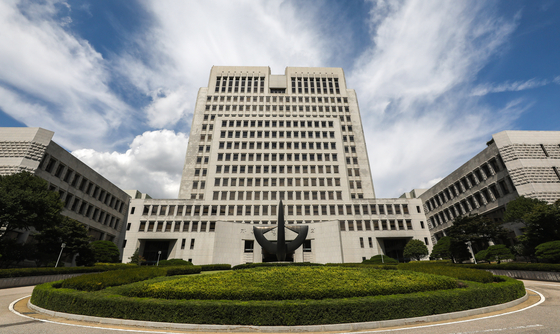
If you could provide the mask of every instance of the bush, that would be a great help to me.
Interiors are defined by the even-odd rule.
[[[191,262],[181,259],[171,259],[167,260],[163,260],[159,261],[159,266],[175,266],[188,265],[192,266],[193,265]]]
[[[388,256],[384,255],[376,255],[367,260],[365,260],[361,263],[366,264],[377,264],[381,265],[386,264],[398,264],[398,261]]]
[[[252,268],[263,267],[275,267],[296,266],[323,266],[323,264],[312,263],[300,262],[296,263],[276,262],[267,262],[263,263],[249,263],[237,265],[232,267],[231,269],[235,270]]]
[[[277,268],[256,268],[248,270],[240,270],[200,276],[187,277],[160,282],[138,285],[124,293],[126,296],[172,299],[229,300],[291,300],[341,298],[396,294],[457,288],[457,281],[448,277],[402,271],[395,271],[377,270],[365,267],[361,268],[326,267],[289,267]]]
[[[99,240],[93,242],[89,245],[93,253],[94,258],[96,262],[115,263],[119,261],[120,253],[117,247],[113,242],[105,240]]]
[[[0,278],[25,277],[32,276],[55,275],[67,274],[84,273],[104,272],[105,271],[122,269],[129,268],[137,268],[137,266],[131,265],[117,264],[112,265],[97,265],[93,267],[56,267],[58,268],[50,267],[28,268],[6,269],[0,270]]]
[[[477,262],[488,262],[487,258],[488,258],[487,250],[481,250],[475,254],[475,258]]]
[[[200,266],[202,271],[208,271],[227,270],[231,270],[232,268],[230,264],[209,264],[207,265],[202,265]]]
[[[372,264],[364,262],[360,263],[328,263],[324,265],[326,266],[341,267],[357,267],[374,269],[387,270],[397,270],[397,268],[396,264]]]
[[[57,287],[72,289],[86,291],[97,291],[112,286],[117,286],[141,281],[160,276],[166,276],[167,272],[165,269],[156,267],[142,267],[144,268],[139,268],[124,270],[117,270],[94,274],[88,275],[83,275],[67,279],[60,282],[54,286]]]
[[[494,281],[493,276],[490,272],[467,268],[460,265],[454,265],[448,262],[434,262],[423,261],[419,262],[414,262],[398,265],[398,270],[408,270],[452,277],[457,279],[477,282],[482,283],[490,283]]]
[[[508,259],[513,259],[514,257],[510,250],[508,249],[506,245],[500,244],[502,245],[495,245],[488,247],[486,255],[486,259],[489,261],[497,261],[499,265],[501,261],[501,260]]]
[[[537,271],[541,271],[560,272],[560,264],[533,263],[504,263],[500,264],[464,264],[460,266],[471,268],[481,269],[485,270],[487,269],[510,270],[516,270]]]
[[[560,263],[560,240],[556,240],[558,241],[553,241],[540,244],[536,248],[536,253],[537,258],[555,263]]]
[[[405,258],[409,258],[418,261],[425,257],[429,255],[428,249],[424,243],[425,242],[419,241],[421,240],[411,239],[405,246],[403,254]]]
[[[192,274],[196,274],[201,272],[201,267],[199,266],[178,266],[174,267],[170,267],[166,269],[166,276],[187,275]]]
[[[504,281],[493,284],[470,283],[467,288],[414,293],[400,295],[338,299],[286,301],[250,301],[168,300],[146,299],[64,289],[54,289],[51,282],[36,287],[30,301],[37,306],[56,311],[102,317],[178,323],[278,326],[310,325],[374,321],[424,316],[473,309],[508,302],[521,297],[525,294],[524,283],[504,276]]]

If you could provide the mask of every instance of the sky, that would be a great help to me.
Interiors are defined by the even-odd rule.
[[[286,66],[325,67],[343,67],[348,86],[357,93],[376,194],[380,198],[396,197],[414,188],[429,188],[483,149],[493,134],[505,130],[560,131],[560,2],[551,0],[453,1],[418,0],[324,1],[225,0],[221,1],[108,1],[2,0],[0,4],[0,127],[41,127],[55,132],[55,141],[122,189],[137,189],[156,198],[177,198],[196,97],[199,88],[207,86],[211,66],[270,66],[273,74],[283,74]]]

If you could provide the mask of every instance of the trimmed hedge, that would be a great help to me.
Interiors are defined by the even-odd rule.
[[[525,294],[523,283],[514,279],[504,277],[504,282],[491,284],[470,283],[468,288],[445,290],[398,295],[339,299],[284,301],[250,301],[161,300],[146,298],[135,298],[109,294],[110,290],[120,288],[112,288],[104,292],[86,292],[67,289],[54,289],[52,283],[46,283],[38,286],[34,289],[31,301],[34,305],[56,311],[102,317],[181,323],[283,326],[327,324],[387,320],[392,319],[424,316],[465,310],[508,302],[521,297]]]
[[[448,289],[453,289],[458,287],[457,281],[452,278],[408,271],[389,271],[366,268],[322,267],[293,267],[277,268],[256,268],[249,270],[233,271],[193,277],[186,277],[162,282],[139,284],[123,292],[124,295],[131,297],[144,297],[170,299],[232,300],[290,300],[342,298],[397,294]]]
[[[458,266],[454,266],[447,262],[439,262],[417,261],[416,262],[402,263],[396,267],[400,270],[407,270],[451,277],[462,280],[472,281],[482,283],[490,283],[494,281],[494,276],[489,272]]]
[[[113,286],[118,286],[138,282],[157,277],[164,276],[185,275],[189,274],[200,273],[201,269],[199,266],[182,266],[178,267],[142,267],[134,269],[122,270],[117,270],[88,275],[84,275],[67,279],[62,281],[56,282],[53,286],[56,288],[62,288],[73,289],[83,291],[98,291]]]
[[[231,269],[235,270],[262,267],[275,267],[296,266],[323,266],[323,264],[314,263],[300,262],[295,263],[291,262],[266,262],[264,263],[249,263],[237,265],[232,267]]]
[[[137,268],[137,265],[123,264],[113,264],[111,265],[97,265],[93,267],[56,267],[58,268],[50,267],[28,268],[22,268],[4,269],[0,270],[0,278],[28,277],[29,276],[58,275],[64,274],[87,273],[104,272],[106,271]]]
[[[395,265],[399,263],[397,260],[387,256],[383,255],[377,255],[373,256],[369,259],[362,262],[364,264],[374,264],[387,265],[391,265],[391,264]]]
[[[560,264],[536,263],[503,263],[499,264],[458,264],[455,266],[463,266],[468,268],[483,269],[483,270],[488,269],[511,270],[532,271],[539,271],[560,272]]]
[[[210,271],[227,270],[231,270],[232,268],[230,264],[210,264],[206,265],[200,265],[202,271]]]
[[[382,264],[360,263],[328,263],[324,265],[326,266],[337,267],[353,267],[368,268],[384,270],[397,270],[397,268],[396,264],[392,265]]]
[[[190,266],[194,265],[190,262],[182,259],[171,259],[167,260],[160,260],[158,266],[179,266],[183,265],[186,266]]]

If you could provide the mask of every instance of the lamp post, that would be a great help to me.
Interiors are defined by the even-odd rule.
[[[159,262],[161,253],[161,251],[158,251],[158,257],[156,266],[159,266]]]
[[[58,257],[56,264],[55,263],[55,268],[57,267],[62,253],[64,248],[65,248],[66,244],[64,243],[62,243],[61,246],[61,250]]]

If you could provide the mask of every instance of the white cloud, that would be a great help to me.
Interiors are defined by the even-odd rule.
[[[154,101],[144,109],[150,125],[157,128],[174,127],[177,121],[192,111],[198,89],[207,85],[209,70],[214,65],[271,66],[273,73],[283,72],[285,66],[321,66],[331,55],[331,49],[328,45],[329,36],[321,35],[314,20],[310,16],[302,17],[303,13],[290,2],[264,1],[208,1],[202,2],[164,1],[143,1],[144,8],[153,16],[153,26],[136,37],[135,41],[145,60],[138,59],[136,53],[122,53],[114,68]],[[165,92],[165,98],[156,97],[157,92]]]
[[[509,126],[523,106],[507,106],[502,114],[479,104],[477,98],[470,96],[469,92],[477,73],[500,48],[515,28],[515,24],[494,15],[492,7],[485,3],[421,1],[391,2],[378,1],[372,9],[371,18],[373,46],[361,55],[349,76],[349,86],[356,89],[360,103],[373,177],[377,197],[395,197],[410,189],[428,185],[434,180],[452,171],[482,149],[492,133]]]
[[[552,81],[548,80],[540,80],[536,78],[531,79],[526,81],[507,82],[495,85],[491,84],[482,84],[475,87],[474,88],[471,94],[474,96],[481,96],[486,95],[490,93],[494,93],[510,91],[518,91],[540,87],[554,82],[557,78]]]
[[[63,26],[69,23],[68,19],[57,21],[58,6],[56,2],[35,3],[24,1],[2,1],[0,7],[0,52],[0,87],[4,96],[11,96],[8,100],[1,103],[2,110],[26,125],[46,127],[56,132],[56,140],[66,147],[75,148],[87,146],[100,148],[112,145],[107,139],[109,132],[120,127],[123,119],[129,116],[130,110],[128,106],[112,93],[108,86],[110,76],[105,66],[102,56],[92,48],[88,42],[65,30]]]
[[[98,152],[92,149],[79,149],[71,153],[122,189],[136,189],[155,198],[177,198],[188,138],[185,134],[167,130],[148,131],[134,138],[129,148],[125,153],[113,152]]]

